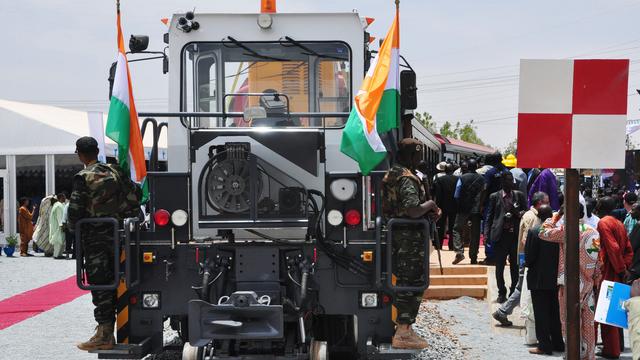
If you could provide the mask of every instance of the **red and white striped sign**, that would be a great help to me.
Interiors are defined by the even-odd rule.
[[[520,75],[518,127],[518,166],[525,168],[624,168],[627,112],[629,60],[520,60]]]

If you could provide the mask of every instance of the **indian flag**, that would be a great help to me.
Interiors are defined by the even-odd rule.
[[[147,173],[144,154],[144,150],[142,138],[132,91],[131,79],[125,51],[123,34],[121,27],[120,13],[118,9],[117,18],[118,52],[116,69],[106,128],[106,135],[118,145],[118,162],[123,169],[129,172],[132,180],[143,186],[143,203],[148,197],[148,189],[146,182]]]
[[[360,89],[354,100],[354,104],[342,136],[340,151],[358,162],[361,171],[365,176],[378,165],[386,156],[386,149],[379,135],[397,127],[400,120],[399,107],[399,13],[397,9],[395,19],[385,38],[376,58],[370,66]]]

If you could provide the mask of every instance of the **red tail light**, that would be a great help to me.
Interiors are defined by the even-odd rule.
[[[170,214],[167,210],[162,209],[158,210],[154,213],[154,220],[155,224],[161,227],[165,226],[169,223],[170,219]]]
[[[392,302],[392,299],[390,295],[384,294],[382,298],[382,301],[384,304],[388,304]]]
[[[358,210],[352,209],[346,212],[345,216],[345,220],[346,224],[350,226],[354,226],[360,224],[361,220],[361,214]]]

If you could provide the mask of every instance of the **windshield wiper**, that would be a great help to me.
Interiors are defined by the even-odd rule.
[[[248,54],[245,53],[244,55],[250,55],[254,57],[267,60],[280,61],[289,61],[289,60],[260,54],[258,53],[254,50],[248,47],[239,41],[230,36],[227,36],[227,39],[232,43],[248,52]]]
[[[301,44],[301,43],[294,39],[288,36],[285,36],[284,39],[288,42],[297,47],[305,51],[306,53],[303,52],[304,55],[312,55],[321,58],[325,58],[344,61],[348,60],[347,58],[343,58],[336,56],[320,54],[317,52]],[[279,41],[282,43],[282,40]]]

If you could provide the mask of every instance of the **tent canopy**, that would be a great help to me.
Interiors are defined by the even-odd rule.
[[[52,106],[19,102],[0,99],[0,125],[4,131],[0,131],[0,155],[60,154],[73,154],[75,150],[75,142],[80,137],[90,135],[89,112],[61,108]],[[164,130],[158,143],[160,160],[166,160],[167,137]],[[145,154],[148,159],[153,143],[150,129],[144,139]],[[111,139],[105,138],[105,151],[108,156],[114,156],[116,145]],[[100,113],[103,119],[103,127],[106,126],[107,115]]]

